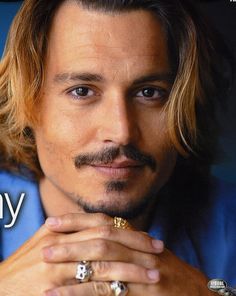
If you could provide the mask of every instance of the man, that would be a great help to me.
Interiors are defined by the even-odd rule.
[[[221,60],[202,22],[198,20],[190,3],[182,1],[109,1],[69,0],[65,1],[25,0],[12,26],[0,71],[1,121],[1,192],[8,192],[10,196],[18,196],[21,191],[27,195],[15,226],[10,229],[2,229],[2,243],[0,273],[1,279],[0,290],[2,295],[148,295],[152,296],[197,295],[209,296],[215,294],[207,288],[207,277],[224,277],[231,282],[234,278],[232,263],[235,259],[234,248],[235,236],[230,242],[220,239],[226,235],[232,235],[229,223],[236,223],[229,213],[226,221],[225,212],[236,205],[232,203],[233,191],[214,180],[208,181],[208,166],[214,154],[216,141],[215,133],[214,108],[216,100],[224,91],[224,77],[218,72]],[[225,200],[222,206],[223,193]]]

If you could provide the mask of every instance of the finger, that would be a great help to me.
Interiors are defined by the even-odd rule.
[[[95,239],[88,241],[83,241],[79,243],[66,244],[50,246],[43,248],[42,251],[43,260],[46,262],[76,262],[85,260],[88,261],[117,261],[129,263],[132,263],[143,266],[147,268],[154,268],[158,267],[159,260],[157,255],[145,253],[130,249],[118,243],[106,240],[100,239]]]
[[[118,262],[98,261],[94,261],[96,262],[91,262],[92,269],[93,271],[92,280],[99,281],[114,281],[116,280],[125,282],[140,283],[155,283],[159,281],[160,277],[159,271],[156,269],[147,269],[138,265],[128,263]]]
[[[98,213],[94,214],[76,213],[70,213],[72,214],[67,214],[62,216],[54,217],[48,217],[45,223],[46,227],[51,230],[57,232],[71,232],[80,231],[86,229],[103,225],[113,225],[113,218],[110,217],[104,214]]]
[[[148,269],[134,264],[119,262],[95,261],[91,262],[92,274],[90,280],[95,281],[114,281],[116,280],[124,282],[149,284],[150,283],[157,283],[160,278],[160,274],[158,269]],[[53,273],[56,280],[54,282],[55,286],[59,286],[67,284],[75,284],[79,282],[76,278],[77,267],[79,263],[64,263],[62,264],[56,264]]]
[[[111,288],[110,283],[106,282],[97,282],[93,281],[95,282],[89,282],[87,283],[68,286],[61,287],[51,290],[45,291],[44,296],[78,296],[114,296],[114,293]],[[127,284],[128,291],[128,295],[131,296],[155,295],[160,295],[158,285],[153,285],[155,284],[150,285],[134,284]]]
[[[114,296],[113,291],[112,291],[109,283],[105,282],[90,282],[82,284],[60,287],[52,290],[45,291],[44,296],[79,296],[77,295],[84,296],[99,296],[97,295],[104,296]]]
[[[117,229],[112,226],[108,225],[92,228],[86,230],[71,234],[64,235],[59,238],[59,243],[72,243],[91,240],[94,239],[103,239],[116,242],[121,244],[129,248],[149,253],[154,253],[158,254],[164,251],[164,245],[162,241],[154,239],[149,236],[145,233],[137,231],[134,231],[126,229]]]

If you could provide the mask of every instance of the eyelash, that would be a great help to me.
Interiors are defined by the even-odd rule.
[[[67,94],[71,96],[73,99],[78,100],[84,100],[88,98],[89,97],[93,97],[95,93],[95,95],[96,95],[95,91],[90,87],[86,86],[80,86],[69,90],[68,92],[67,90]],[[77,96],[74,92],[78,91],[80,89],[84,90],[88,90],[88,92],[91,92],[91,90],[94,94],[87,96],[89,95],[79,96],[77,93]]]
[[[166,98],[168,94],[167,90],[164,89],[160,87],[152,86],[146,86],[148,87],[144,87],[137,92],[136,93],[136,97],[141,97],[148,101],[154,101],[158,100],[158,101],[162,100],[161,101]],[[150,90],[155,93],[156,92],[158,92],[159,93],[158,98],[153,98],[152,96],[148,97],[150,96],[141,95],[143,96],[138,96],[138,93],[146,91],[147,90],[151,91]]]
[[[154,86],[146,86],[134,92],[131,93],[132,98],[133,97],[140,98],[144,98],[145,101],[161,101],[165,99],[168,95],[168,91],[163,88]],[[67,92],[73,99],[78,100],[85,100],[92,97],[97,96],[96,91],[94,91],[91,87],[87,86],[80,86],[72,89]],[[143,95],[137,95],[141,92],[143,92],[147,90],[155,92],[153,93],[157,92],[162,93],[157,97],[159,98],[153,98],[151,95],[150,97]],[[89,92],[93,92],[93,94],[88,95],[88,94],[79,96],[77,93],[77,95],[73,93],[79,90],[80,88],[83,92],[85,90],[89,93]]]

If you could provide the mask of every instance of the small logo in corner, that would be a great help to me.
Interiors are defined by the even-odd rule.
[[[221,279],[213,279],[209,281],[207,285],[209,290],[210,290],[219,294],[219,295],[226,296],[236,296],[236,289],[227,286],[227,282]]]

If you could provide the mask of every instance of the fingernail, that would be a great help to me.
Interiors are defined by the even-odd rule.
[[[164,247],[164,243],[163,242],[159,240],[153,239],[152,242],[152,244],[154,248],[155,249],[160,252],[163,251]]]
[[[42,251],[44,259],[47,259],[48,260],[52,258],[53,257],[53,253],[52,248],[48,247],[50,248],[44,248]]]
[[[154,269],[152,270],[148,270],[147,273],[148,278],[153,281],[158,281],[160,277],[159,272],[158,270]]]
[[[51,217],[47,218],[47,219],[45,223],[46,225],[50,227],[50,226],[53,227],[59,226],[61,221],[60,220],[59,218],[54,217]]]

